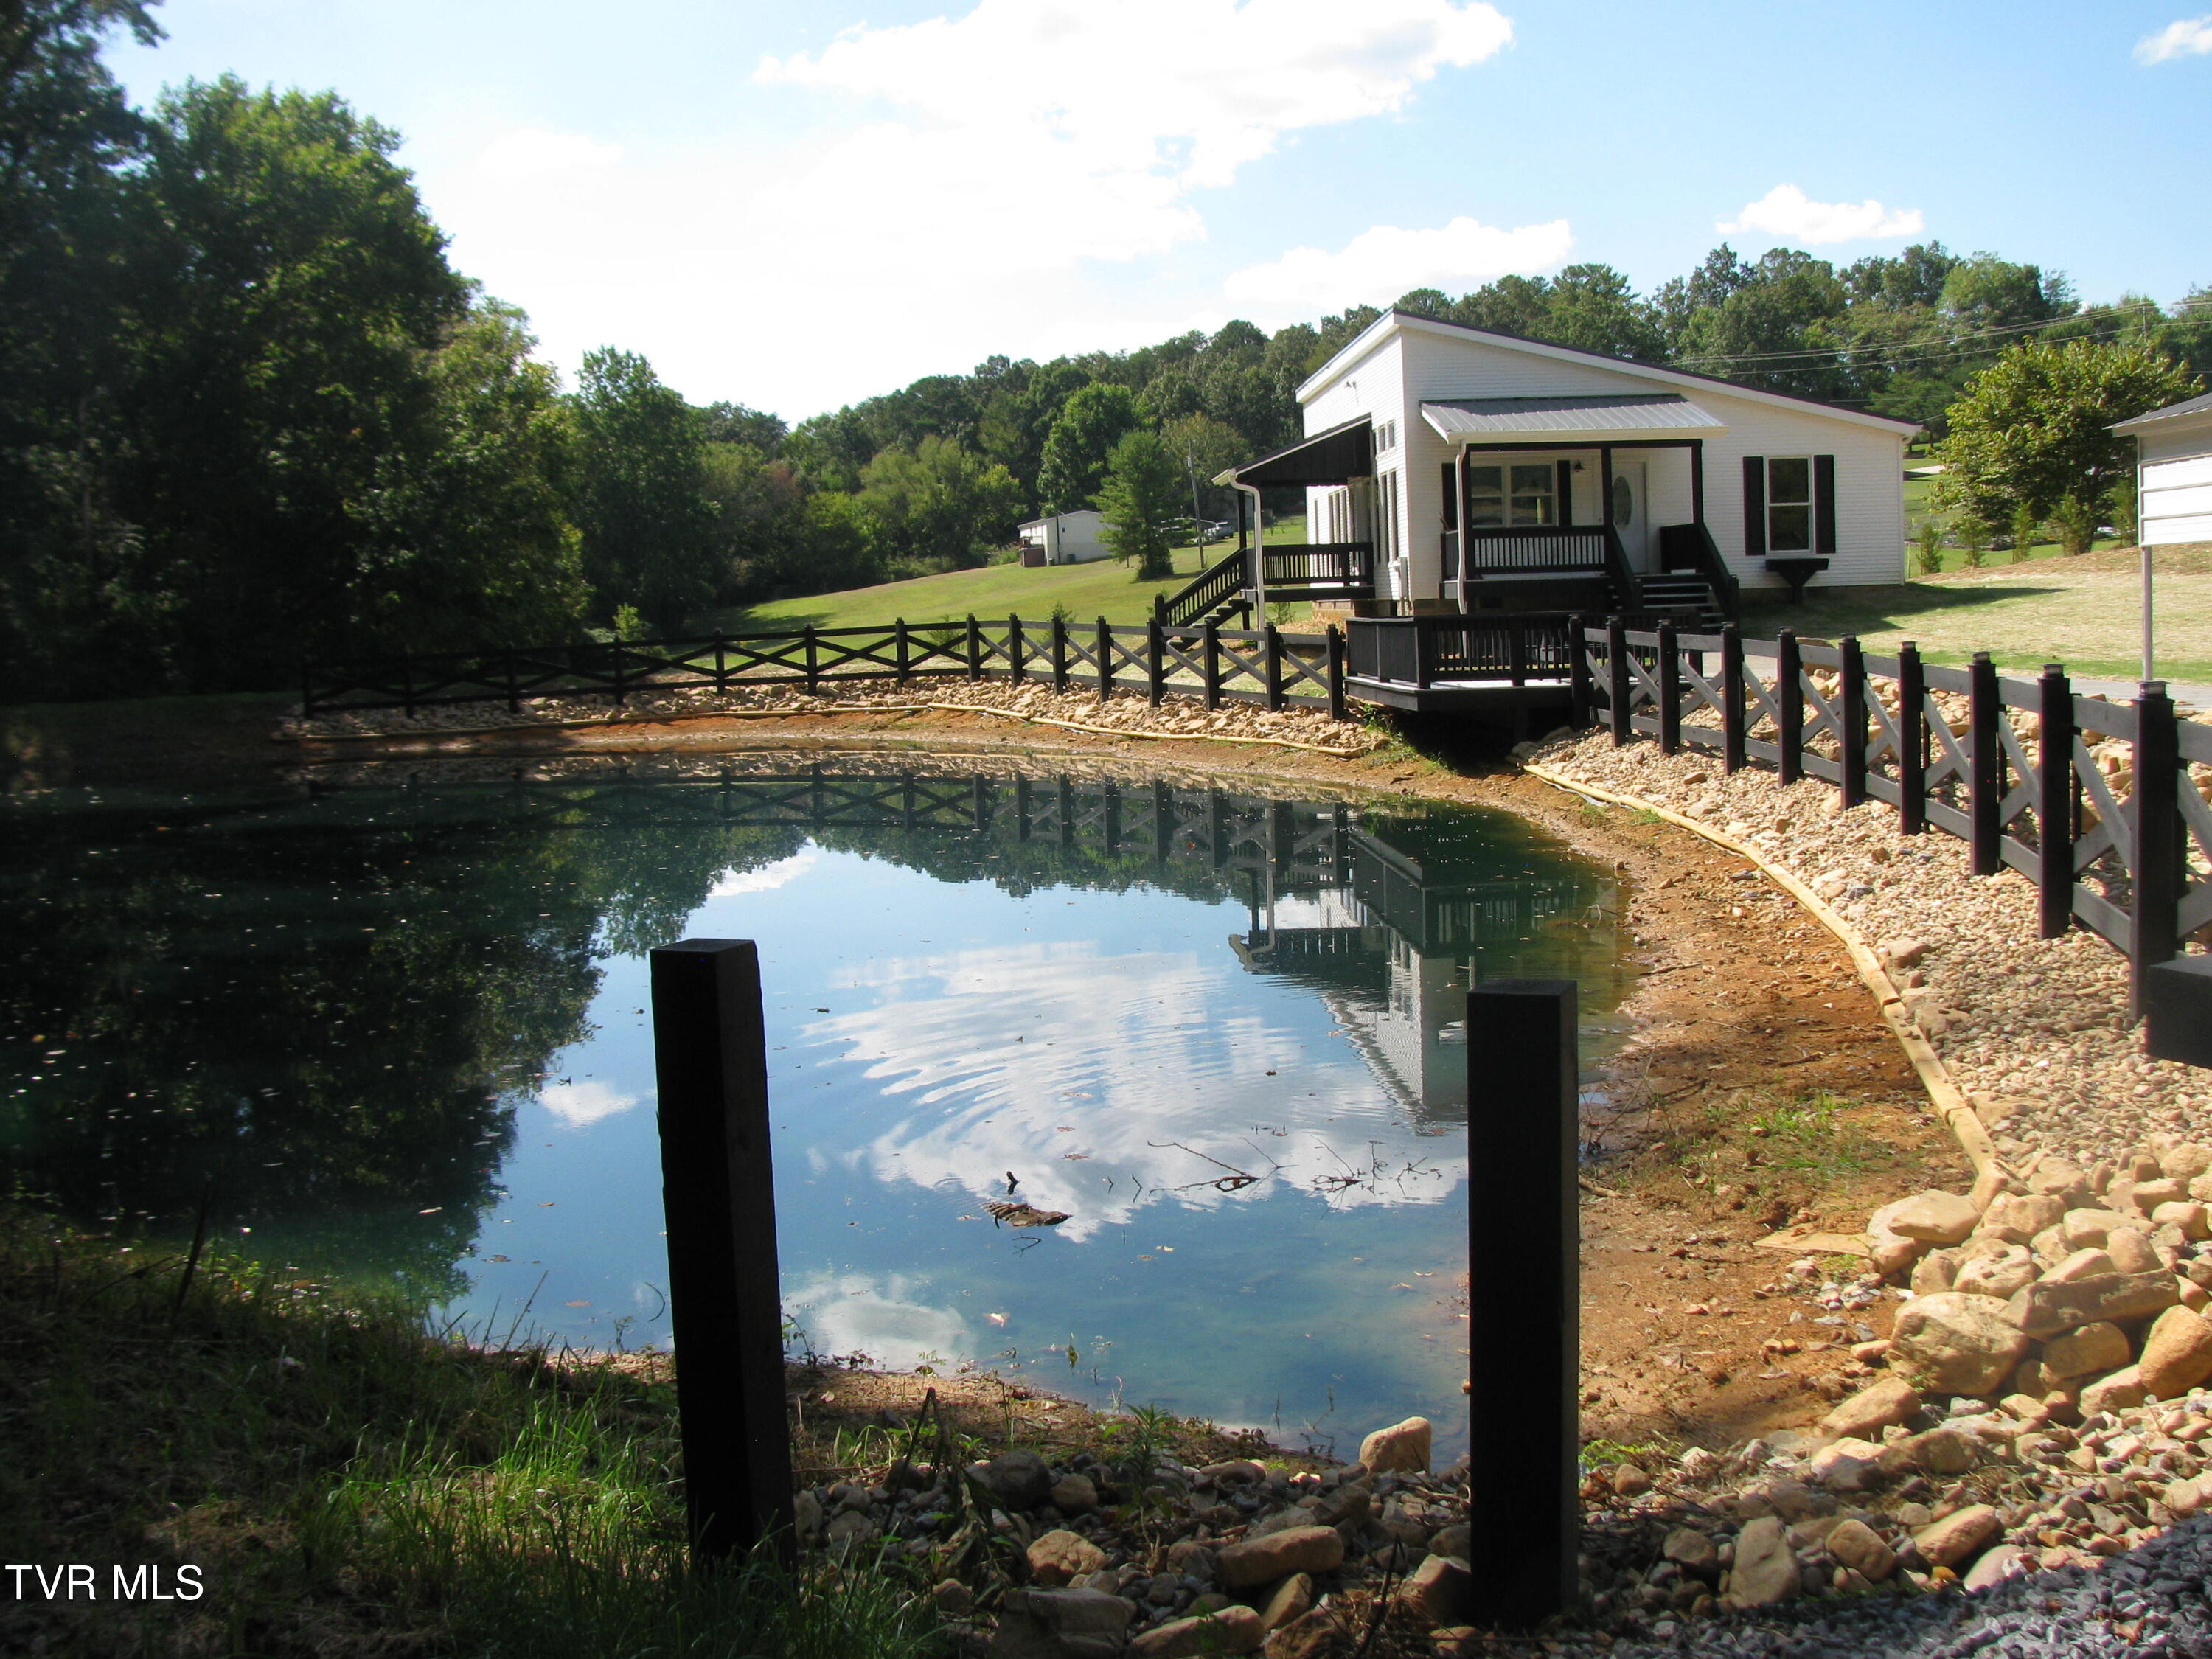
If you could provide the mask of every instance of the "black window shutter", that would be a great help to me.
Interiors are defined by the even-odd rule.
[[[1765,458],[1761,456],[1746,456],[1743,460],[1745,548],[1747,557],[1762,558],[1767,554]]]
[[[1572,463],[1565,459],[1556,463],[1556,471],[1559,521],[1561,527],[1571,527],[1574,523],[1571,495]]]
[[[1830,453],[1814,457],[1814,552],[1823,556],[1833,555],[1837,545],[1835,499],[1835,457]]]
[[[1448,531],[1457,530],[1459,522],[1457,469],[1452,463],[1444,463],[1442,467],[1443,527]]]

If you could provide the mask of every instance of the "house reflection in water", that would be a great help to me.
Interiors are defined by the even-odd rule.
[[[1253,861],[1248,932],[1230,936],[1229,945],[1246,968],[1305,985],[1322,999],[1343,1033],[1390,1094],[1424,1121],[1464,1122],[1468,1102],[1465,994],[1485,977],[1571,977],[1592,987],[1617,975],[1618,884],[1594,878],[1544,878],[1501,866],[1513,850],[1495,842],[1468,842],[1462,817],[1443,829],[1419,817],[1347,818],[1340,810],[1331,824],[1337,855],[1328,878],[1319,880],[1310,860],[1279,883],[1278,861]]]

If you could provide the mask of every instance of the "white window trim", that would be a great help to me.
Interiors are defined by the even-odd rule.
[[[1811,555],[1818,538],[1817,510],[1817,471],[1815,457],[1809,453],[1800,455],[1771,455],[1765,458],[1765,544],[1768,553],[1793,556]],[[1775,467],[1778,463],[1802,462],[1805,468],[1805,495],[1802,501],[1778,501],[1775,486]],[[1805,514],[1805,529],[1802,547],[1779,547],[1775,531],[1775,517],[1778,507],[1802,507]]]

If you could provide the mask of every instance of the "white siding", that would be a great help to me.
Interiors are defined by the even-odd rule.
[[[1699,389],[1694,400],[1729,423],[1729,432],[1705,443],[1705,522],[1724,558],[1747,587],[1780,588],[1785,584],[1746,551],[1742,458],[1749,454],[1767,457],[1829,454],[1835,457],[1837,547],[1828,568],[1813,580],[1815,586],[1897,584],[1904,580],[1903,438],[1823,416],[1817,410],[1781,409],[1716,390]]]
[[[2162,457],[2154,459],[2147,452],[2142,467],[2139,514],[2141,542],[2148,546],[2212,541],[2212,434],[2194,434],[2195,453],[2187,453],[2191,446],[2188,434],[2165,437],[2156,447]],[[2148,453],[2154,448],[2148,441],[2143,447]]]

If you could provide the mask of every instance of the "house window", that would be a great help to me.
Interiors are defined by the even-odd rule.
[[[1397,420],[1394,419],[1381,422],[1376,428],[1375,447],[1377,453],[1388,453],[1397,449],[1399,441]]]
[[[1557,524],[1556,473],[1549,463],[1473,465],[1467,469],[1470,527],[1540,526]]]
[[[1811,457],[1770,458],[1767,462],[1767,546],[1771,553],[1810,552],[1814,545],[1814,469]]]

